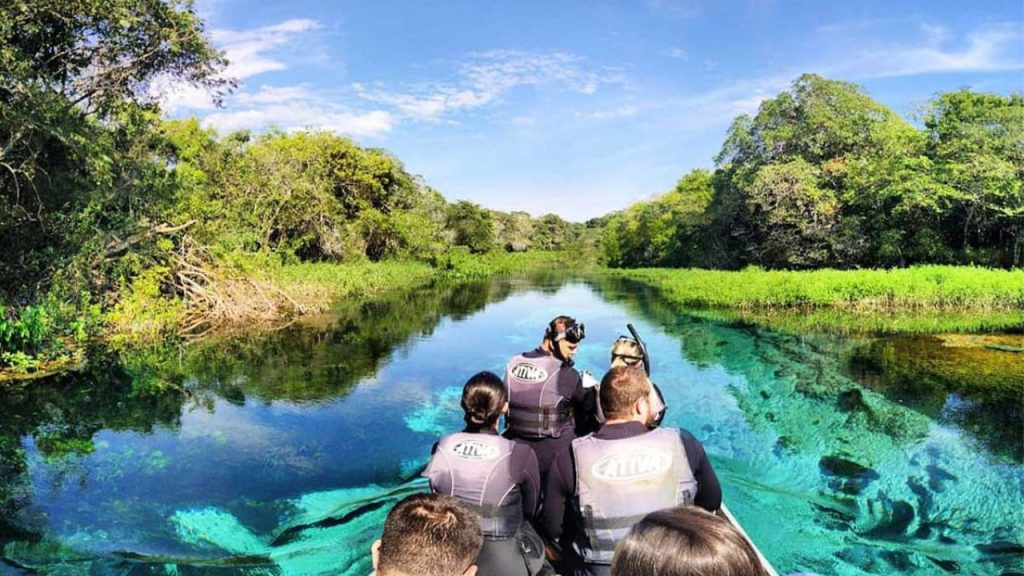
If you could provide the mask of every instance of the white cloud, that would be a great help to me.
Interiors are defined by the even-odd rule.
[[[243,81],[247,78],[273,71],[284,70],[288,66],[284,63],[268,54],[291,42],[299,35],[319,27],[318,22],[307,19],[291,19],[274,25],[240,31],[217,29],[210,31],[210,41],[224,52],[229,64],[220,76]],[[214,109],[213,98],[209,91],[164,76],[151,82],[149,93],[156,98],[165,112],[172,114],[182,110],[202,111]],[[243,96],[240,92],[236,97]]]
[[[636,116],[639,110],[636,106],[628,105],[619,107],[585,112],[577,112],[576,117],[581,118],[595,120],[606,120],[624,118]]]
[[[359,96],[367,100],[395,107],[403,115],[414,119],[435,121],[444,116],[455,112],[485,107],[496,103],[504,94],[517,87],[551,85],[583,95],[594,94],[603,84],[624,83],[623,75],[613,71],[595,71],[586,69],[580,57],[564,53],[536,53],[505,50],[471,54],[457,69],[457,80],[447,84],[434,84],[401,92],[388,92],[381,86],[369,87],[363,84],[353,84],[353,88]]]
[[[867,39],[870,30],[883,26],[895,26],[897,22],[886,20],[860,22],[819,27],[818,32],[823,37],[848,38],[858,46],[869,46],[857,52],[844,41],[821,47],[827,61],[823,64],[806,62],[793,66],[789,71],[762,77],[745,79],[693,96],[659,103],[665,118],[672,118],[673,125],[679,128],[696,130],[726,125],[740,114],[755,114],[761,102],[787,89],[801,73],[811,71],[827,77],[856,82],[865,79],[895,77],[946,72],[992,72],[1024,69],[1024,61],[1019,57],[1024,35],[1020,24],[997,24],[978,30],[966,36],[959,49],[945,46],[956,39],[948,29],[936,26],[921,25],[921,37],[916,44],[905,42],[883,46]],[[835,53],[844,53],[844,58],[829,57]]]
[[[688,60],[689,56],[686,51],[678,47],[672,47],[662,53],[664,55],[670,58],[680,60]]]
[[[209,92],[188,85],[163,79],[151,85],[151,93],[159,96],[163,110],[172,114],[179,111],[204,112],[203,125],[224,132],[245,128],[261,129],[271,125],[287,130],[313,129],[334,131],[360,137],[380,137],[390,132],[396,122],[393,114],[384,110],[353,111],[330,101],[306,84],[278,86],[264,84],[254,91],[247,90],[243,81],[239,90],[226,98],[226,109],[216,111]],[[309,19],[291,19],[274,25],[248,30],[213,30],[210,35],[212,42],[224,51],[230,63],[223,75],[241,80],[288,68],[285,62],[273,56],[273,52],[292,43],[303,34],[320,26],[317,22]]]
[[[359,137],[380,137],[390,132],[394,125],[394,117],[389,112],[378,110],[359,113],[333,109],[331,106],[313,105],[306,101],[300,105],[279,103],[240,110],[217,112],[206,116],[202,121],[204,126],[212,127],[224,132],[245,128],[260,129],[273,125],[287,130],[299,130],[308,129],[333,131]]]
[[[1024,61],[1021,57],[1021,48],[1024,43],[1024,25],[1018,22],[993,23],[977,29],[960,39],[945,27],[924,22],[910,22],[904,19],[883,19],[824,25],[815,30],[824,46],[822,51],[832,54],[827,64],[817,67],[823,74],[853,80],[872,78],[902,77],[938,73],[968,73],[1010,71],[1024,68]],[[884,34],[895,35],[899,41],[883,41],[876,38]],[[919,33],[916,38],[908,40],[916,26]]]
[[[1024,37],[1021,24],[1006,24],[994,25],[968,35],[966,46],[960,49],[944,47],[950,36],[948,30],[937,26],[921,26],[925,39],[924,45],[900,45],[868,49],[854,59],[852,63],[845,67],[851,76],[865,78],[909,76],[934,73],[959,72],[989,72],[1015,70],[1024,68],[1024,61],[1019,57]]]
[[[237,93],[232,101],[242,104],[277,104],[287,102],[310,100],[313,96],[307,84],[300,85],[279,87],[262,85],[256,93],[244,92]]]

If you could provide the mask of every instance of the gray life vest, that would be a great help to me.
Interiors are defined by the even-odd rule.
[[[558,391],[558,377],[564,363],[556,357],[547,355],[531,358],[521,354],[512,359],[507,366],[504,380],[509,393],[509,403],[508,426],[517,436],[536,437],[560,437],[565,430],[571,429],[574,423],[570,399],[560,395]]]
[[[435,491],[444,492],[459,499],[480,517],[482,530],[485,537],[491,539],[504,539],[515,535],[523,522],[522,499],[518,484],[512,479],[518,476],[518,471],[511,470],[511,456],[516,442],[492,434],[459,432],[449,435],[441,439],[429,465],[423,475],[429,478],[431,486]]]
[[[572,445],[577,482],[576,489],[580,514],[589,546],[580,552],[587,563],[609,564],[618,541],[648,513],[681,505],[691,504],[697,492],[697,484],[677,429],[669,428],[658,428],[638,436],[612,440],[596,438],[593,434],[573,440]]]

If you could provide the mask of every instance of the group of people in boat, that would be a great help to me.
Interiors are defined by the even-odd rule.
[[[443,437],[434,447],[432,457],[422,475],[429,479],[432,495],[416,495],[400,502],[390,513],[381,539],[372,546],[377,576],[539,575],[562,574],[601,576],[685,575],[762,576],[766,573],[754,548],[727,520],[715,514],[723,503],[720,483],[701,443],[688,431],[660,426],[666,407],[660,391],[649,379],[649,362],[640,337],[620,337],[611,349],[611,367],[599,382],[574,368],[573,358],[585,336],[585,326],[567,315],[550,320],[539,347],[511,358],[502,379],[487,370],[474,375],[465,384],[461,399],[466,428]],[[505,416],[506,430],[498,430],[500,417]]]

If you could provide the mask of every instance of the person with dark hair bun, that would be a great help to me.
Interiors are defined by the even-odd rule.
[[[536,455],[530,447],[502,437],[498,433],[499,418],[508,411],[508,395],[503,382],[497,375],[485,371],[472,376],[464,386],[461,402],[465,423],[465,430],[444,437],[435,445],[433,455],[422,476],[428,477],[432,491],[456,497],[468,506],[480,519],[484,542],[476,563],[481,576],[495,575],[528,576],[552,573],[544,555],[543,542],[527,521],[537,514],[540,501],[540,479]]]
[[[739,531],[724,518],[717,516],[698,507],[686,506],[653,512],[644,517],[616,546],[611,565],[611,576],[764,576],[768,574],[751,544]]]

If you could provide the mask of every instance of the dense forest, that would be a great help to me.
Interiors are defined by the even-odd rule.
[[[649,202],[641,202],[606,219],[601,243],[609,264],[618,267],[691,267],[735,269],[751,264],[774,269],[897,267],[926,263],[969,264],[1007,268],[1024,266],[1024,95],[1001,96],[962,90],[939,94],[929,102],[919,129],[864,94],[856,85],[807,74],[797,79],[789,90],[763,102],[755,116],[741,115],[733,121],[712,171],[698,169],[683,176],[673,190]]]
[[[149,85],[155,79],[173,78],[207,88],[215,99],[233,88],[232,80],[220,75],[227,61],[209,43],[191,2],[152,0],[6,1],[0,8],[0,244],[0,365],[24,362],[27,356],[94,334],[133,284],[199,308],[210,304],[219,279],[246,274],[246,269],[302,262],[353,263],[401,259],[444,264],[453,245],[466,252],[560,250],[577,243],[583,225],[569,223],[553,213],[536,219],[524,212],[501,213],[467,201],[449,202],[384,150],[366,148],[333,133],[237,132],[220,136],[193,120],[163,120]]]
[[[553,214],[503,213],[466,201],[450,202],[385,150],[368,148],[330,132],[214,133],[194,119],[163,119],[150,85],[170,78],[206,88],[218,100],[235,87],[223,74],[227,60],[210,42],[191,2],[158,0],[15,0],[0,7],[0,307],[0,366],[24,366],[101,333],[114,316],[124,316],[127,294],[147,295],[135,309],[151,308],[152,301],[176,302],[199,314],[224,300],[225,286],[258,270],[308,263],[417,262],[440,270],[475,253],[572,250],[576,255],[599,243],[604,262],[613,267],[663,266],[736,269],[748,265],[790,269],[888,267],[925,263],[966,263],[1006,268],[1024,265],[1024,97],[960,91],[937,95],[931,102],[919,129],[849,84],[805,74],[789,90],[763,102],[757,115],[735,118],[712,170],[694,170],[665,195],[584,224],[570,223]]]

